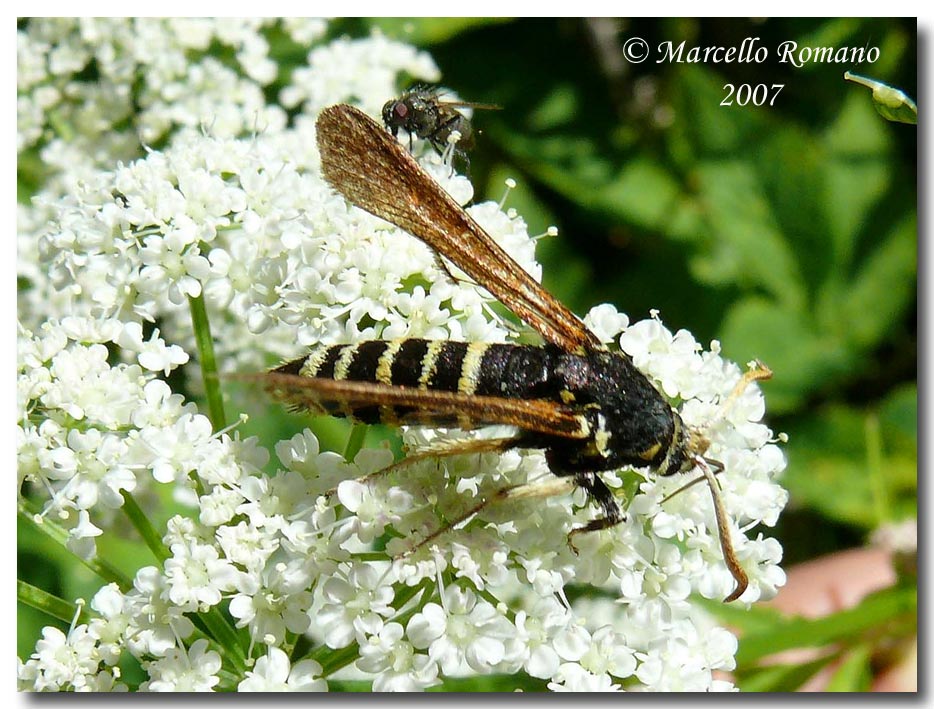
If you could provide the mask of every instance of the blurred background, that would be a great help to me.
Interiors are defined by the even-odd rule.
[[[778,19],[774,20],[397,18],[333,20],[327,36],[365,37],[373,30],[428,50],[442,71],[442,84],[464,100],[498,104],[503,110],[475,112],[476,147],[469,158],[478,201],[503,197],[506,177],[518,181],[505,203],[525,218],[533,235],[557,225],[559,236],[542,238],[538,248],[546,286],[581,316],[597,303],[610,302],[637,321],[656,308],[667,328],[688,328],[700,342],[721,341],[723,354],[741,364],[758,357],[776,373],[764,386],[771,428],[787,434],[785,486],[792,497],[775,535],[783,544],[786,570],[807,561],[812,575],[788,583],[804,600],[778,607],[807,617],[795,619],[770,607],[748,612],[711,603],[711,611],[724,617],[742,636],[735,679],[742,690],[795,690],[823,673],[824,688],[869,690],[895,668],[910,667],[916,646],[915,565],[911,537],[917,509],[917,126],[885,120],[874,107],[870,90],[842,78],[845,71],[863,74],[917,97],[917,28],[915,19]],[[99,582],[83,570],[63,582],[53,546],[21,530],[20,577],[67,598],[93,593]],[[770,50],[764,63],[655,63],[658,43],[737,47],[748,37]],[[879,47],[879,59],[872,64],[780,64],[775,49],[789,39],[802,46]],[[724,85],[784,85],[771,106],[720,105],[730,92]],[[271,56],[283,67],[304,65],[308,49],[271,35]],[[47,617],[22,609],[19,654],[27,658]],[[654,54],[641,65],[626,62],[622,43],[633,37],[644,38]],[[772,651],[809,645],[811,653],[763,662]],[[830,555],[847,551],[853,567],[821,566]],[[864,584],[859,593],[838,589],[851,580]],[[267,90],[272,102],[287,76]]]

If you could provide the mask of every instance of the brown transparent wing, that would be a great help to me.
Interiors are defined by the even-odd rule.
[[[550,342],[569,352],[600,348],[599,342],[577,317],[533,279],[432,179],[391,135],[362,111],[344,103],[324,109],[317,120],[317,139],[324,177],[347,199],[361,208],[409,232],[456,265]]]
[[[449,426],[467,429],[491,425],[510,425],[528,431],[571,439],[588,438],[589,426],[582,416],[554,402],[540,399],[522,400],[402,387],[374,383],[313,378],[297,375],[270,372],[261,376],[267,390],[277,399],[298,408],[324,413],[351,416],[362,409],[376,407],[385,408],[384,422],[390,424]]]

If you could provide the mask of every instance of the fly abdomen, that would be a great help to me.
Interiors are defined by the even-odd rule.
[[[508,398],[547,398],[558,349],[519,345],[476,343],[405,338],[385,341],[377,340],[348,345],[323,345],[314,349],[306,356],[280,366],[274,372],[318,379],[369,383],[416,390],[454,392],[465,395],[481,395]],[[363,405],[333,395],[320,397],[309,406],[330,415],[352,418],[363,423],[384,423],[394,425],[406,419],[432,425],[471,428],[475,424],[467,414],[432,414],[429,410],[420,416],[416,407],[377,404],[374,400]]]

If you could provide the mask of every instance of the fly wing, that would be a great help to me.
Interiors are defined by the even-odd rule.
[[[391,135],[362,111],[346,104],[339,104],[324,109],[317,120],[317,139],[324,177],[344,197],[361,208],[405,230],[451,261],[551,343],[569,352],[600,349],[600,343],[575,315],[532,278],[432,179]]]
[[[494,104],[479,103],[463,101],[459,101],[439,100],[439,103],[454,108],[466,108],[480,110],[502,110],[501,106]]]

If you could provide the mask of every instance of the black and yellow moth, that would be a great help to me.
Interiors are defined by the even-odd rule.
[[[649,466],[663,476],[698,468],[705,473],[713,498],[724,559],[738,585],[726,601],[737,599],[748,585],[747,576],[734,555],[711,467],[723,467],[703,457],[710,443],[700,431],[687,429],[678,413],[625,353],[608,350],[576,316],[528,275],[418,164],[388,131],[355,107],[341,104],[324,109],[317,121],[317,138],[325,179],[351,203],[407,231],[464,272],[543,337],[543,346],[403,339],[319,346],[303,357],[284,364],[265,375],[267,388],[275,397],[295,407],[371,423],[471,428],[505,423],[519,430],[514,436],[468,444],[446,450],[443,455],[517,448],[542,448],[551,471],[558,477],[570,477],[601,506],[604,515],[575,530],[571,534],[608,528],[624,519],[618,502],[597,473],[627,466]],[[767,376],[764,369],[743,381]]]

